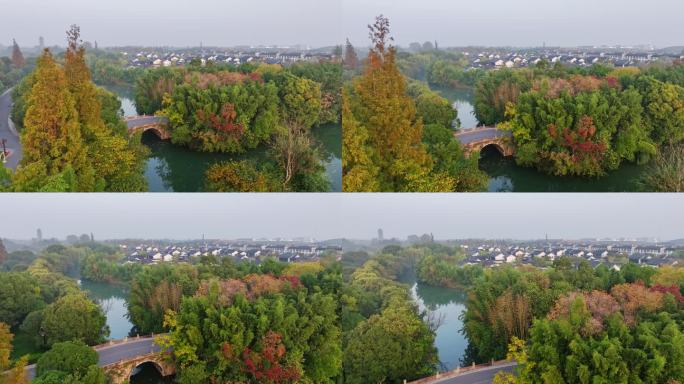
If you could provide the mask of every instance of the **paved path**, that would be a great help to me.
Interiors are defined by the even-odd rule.
[[[12,104],[11,89],[0,95],[0,139],[7,139],[6,147],[12,151],[12,155],[7,160],[4,166],[15,170],[22,157],[22,151],[18,136],[13,133],[10,129],[8,120],[10,115]],[[2,149],[0,145],[0,152]]]
[[[485,384],[492,383],[494,377],[499,371],[509,372],[513,371],[517,364],[516,361],[484,368],[464,373],[452,378],[439,379],[430,383],[439,384]]]
[[[160,347],[155,344],[152,337],[138,339],[132,338],[128,341],[119,344],[99,346],[95,348],[99,355],[98,365],[101,367],[118,362],[119,361],[134,358],[138,356],[160,351]],[[26,370],[29,380],[34,380],[36,373],[36,365],[31,365],[26,367]]]
[[[479,127],[477,128],[467,129],[456,131],[454,135],[462,144],[466,145],[475,142],[487,139],[491,139],[503,137],[511,137],[511,131],[500,130],[495,127]]]

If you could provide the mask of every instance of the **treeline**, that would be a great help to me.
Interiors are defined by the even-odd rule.
[[[64,64],[60,65],[47,49],[40,58],[35,71],[25,78],[13,93],[14,105],[11,118],[20,125],[23,157],[14,175],[0,184],[4,189],[18,192],[41,191],[69,192],[116,191],[143,191],[148,188],[143,174],[146,151],[136,139],[129,141],[126,126],[119,113],[121,106],[116,96],[95,86],[85,62],[85,48],[80,44],[78,27],[73,26],[68,33],[69,45],[64,57]]]
[[[37,383],[69,382],[75,384],[106,384],[105,375],[97,365],[97,353],[87,346],[104,342],[109,334],[105,316],[101,307],[80,290],[75,280],[64,275],[78,274],[79,262],[92,252],[96,252],[97,246],[66,247],[61,245],[51,245],[37,255],[27,252],[11,252],[5,263],[12,263],[12,272],[0,272],[0,357],[6,356],[7,360],[0,359],[0,372],[13,367],[12,372],[7,378],[7,383],[17,384],[26,382],[24,365],[37,361]],[[11,262],[17,260],[30,261],[29,266]]]
[[[380,16],[371,28],[373,47],[370,51],[361,75],[353,78],[343,91],[343,191],[358,191],[476,191],[485,189],[487,177],[477,168],[477,157],[465,157],[459,142],[453,136],[451,129],[456,114],[447,101],[424,86],[409,84],[398,68],[396,48],[390,45],[389,20]]]
[[[407,286],[394,281],[411,262],[399,249],[387,248],[386,252],[371,258],[349,276],[344,277],[342,263],[326,257],[319,263],[284,264],[268,259],[259,265],[251,263],[235,263],[228,258],[201,257],[193,264],[166,264],[144,267],[132,277],[128,303],[129,317],[141,334],[171,332],[170,336],[162,339],[162,344],[173,347],[179,371],[177,379],[181,383],[201,383],[213,381],[290,383],[295,382],[331,383],[336,382],[362,383],[373,382],[398,383],[432,374],[437,367],[437,354],[434,344],[434,332],[423,320],[412,300]]]
[[[628,263],[617,270],[601,265],[593,269],[587,261],[565,257],[555,260],[550,268],[541,269],[530,266],[513,267],[508,265],[486,269],[479,266],[456,266],[461,257],[444,253],[427,255],[418,261],[417,272],[420,280],[429,284],[450,287],[466,287],[468,294],[463,320],[465,333],[469,341],[466,361],[482,362],[510,358],[519,362],[517,376],[500,375],[495,383],[528,383],[643,382],[664,383],[684,380],[684,343],[684,269],[671,267],[650,268]]]
[[[479,121],[488,125],[502,123],[502,127],[510,129],[517,147],[516,162],[520,165],[534,167],[546,173],[557,175],[600,176],[618,168],[623,161],[646,163],[667,147],[680,144],[684,137],[684,87],[675,82],[680,81],[681,64],[665,68],[641,70],[637,68],[611,68],[597,65],[587,68],[565,68],[560,65],[551,66],[541,61],[536,67],[529,69],[508,69],[487,72],[476,84],[475,114]]]
[[[647,268],[632,267],[628,271],[615,273],[617,279],[607,284],[597,276],[591,277],[587,274],[584,284],[573,285],[554,298],[549,306],[539,307],[540,312],[538,316],[508,316],[509,324],[520,323],[519,331],[510,331],[512,343],[509,347],[509,356],[521,362],[516,377],[501,374],[497,382],[522,383],[553,382],[566,383],[600,382],[621,383],[675,383],[684,381],[684,270],[669,268],[654,270]],[[534,305],[535,298],[525,292],[500,301],[510,308],[511,302],[518,309]]]
[[[485,71],[480,69],[467,68],[468,64],[468,59],[463,54],[442,50],[431,50],[425,52],[415,53],[399,52],[397,56],[397,63],[401,71],[407,76],[413,79],[424,81],[434,86],[448,88],[472,88],[480,77],[484,75]]]

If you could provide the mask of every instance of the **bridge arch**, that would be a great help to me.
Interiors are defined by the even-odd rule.
[[[478,151],[478,153],[482,153],[486,148],[493,148],[497,150],[503,157],[507,156],[507,149],[506,149],[504,144],[497,142],[492,142],[490,143],[486,143],[481,146]]]
[[[167,132],[159,127],[150,126],[148,127],[143,127],[142,129],[134,130],[134,134],[141,133],[143,134],[147,132],[151,132],[152,133],[159,138],[159,139],[164,140],[168,138],[167,136],[168,136]]]
[[[137,365],[132,367],[128,375],[128,380],[134,376],[136,369],[143,367],[143,366],[148,365],[153,366],[159,374],[159,375],[163,377],[168,375],[165,375],[164,369],[157,361],[151,360],[146,360],[148,361],[143,361],[138,363]]]

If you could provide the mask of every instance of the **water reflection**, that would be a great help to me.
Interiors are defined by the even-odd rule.
[[[471,128],[476,127],[480,124],[475,116],[473,103],[474,97],[473,91],[469,89],[457,89],[437,87],[433,89],[450,101],[451,101],[453,106],[458,112],[458,118],[455,127],[460,128]]]
[[[126,301],[129,293],[122,287],[110,284],[90,282],[91,281],[80,281],[81,288],[88,292],[88,296],[102,307],[106,317],[106,323],[110,330],[110,334],[109,339],[118,340],[130,335],[133,325],[127,318],[127,312]]]
[[[411,290],[412,294],[418,305],[421,311],[426,310],[431,311],[436,318],[441,319],[442,323],[436,331],[435,344],[437,348],[442,370],[449,370],[457,368],[465,354],[468,345],[468,341],[462,333],[463,323],[461,319],[461,315],[465,310],[465,303],[467,296],[465,290],[444,288],[425,285],[418,283],[414,283]]]

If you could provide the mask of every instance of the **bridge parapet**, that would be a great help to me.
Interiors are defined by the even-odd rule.
[[[431,376],[409,382],[404,381],[404,384],[427,384],[442,381],[442,380],[451,379],[467,373],[490,369],[498,367],[503,368],[511,367],[517,365],[516,361],[506,360],[500,360],[478,365],[473,364],[472,366],[464,367],[459,367],[453,370],[445,372],[441,372]]]

